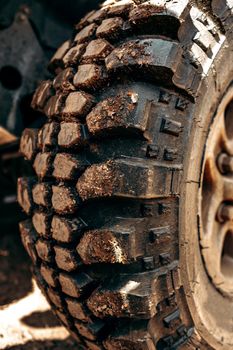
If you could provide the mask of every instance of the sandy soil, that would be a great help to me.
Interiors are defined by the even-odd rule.
[[[21,350],[78,350],[78,346],[69,336],[66,330],[59,323],[50,310],[49,306],[45,299],[42,295],[32,278],[30,270],[30,262],[21,244],[17,228],[10,226],[3,229],[0,225],[0,321],[0,349]]]

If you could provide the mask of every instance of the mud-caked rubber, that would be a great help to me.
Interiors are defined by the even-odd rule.
[[[42,82],[34,96],[33,107],[47,116],[48,121],[41,130],[26,129],[21,140],[21,151],[33,164],[37,177],[19,179],[18,190],[19,203],[31,218],[20,224],[22,240],[33,262],[37,280],[59,318],[84,349],[98,350],[103,349],[139,349],[210,349],[197,333],[187,307],[179,271],[179,204],[184,159],[192,122],[192,115],[199,87],[221,47],[221,37],[232,31],[232,13],[226,1],[210,2],[205,7],[197,3],[192,5],[187,0],[171,1],[127,1],[107,1],[99,11],[90,13],[77,25],[72,39],[63,44],[52,59],[48,69],[55,74],[55,79]]]

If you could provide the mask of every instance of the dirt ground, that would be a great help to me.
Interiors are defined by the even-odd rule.
[[[59,323],[50,310],[49,306],[36,285],[32,278],[30,270],[30,262],[21,244],[17,227],[7,225],[3,230],[2,225],[0,227],[0,349],[19,350],[79,350],[78,346],[69,336],[66,330]]]

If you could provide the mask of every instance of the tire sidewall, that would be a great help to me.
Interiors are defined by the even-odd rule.
[[[183,184],[181,193],[180,218],[180,250],[181,254],[180,259],[181,275],[182,283],[184,287],[186,298],[195,326],[198,332],[206,342],[214,348],[227,350],[232,349],[233,343],[233,338],[230,336],[233,310],[233,304],[231,307],[231,301],[219,293],[211,282],[205,268],[200,248],[199,235],[200,224],[199,219],[201,175],[202,173],[203,157],[210,127],[218,105],[227,89],[232,82],[233,74],[233,52],[230,50],[233,44],[232,40],[226,39],[214,61],[207,76],[203,80],[199,92],[193,117],[192,126],[189,142],[189,147],[185,156]]]

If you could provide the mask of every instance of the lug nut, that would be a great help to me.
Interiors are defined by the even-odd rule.
[[[217,164],[219,169],[222,174],[233,173],[233,157],[230,156],[225,153],[221,153],[218,158],[217,160]]]
[[[219,209],[217,215],[217,220],[222,223],[228,221],[233,221],[233,204],[222,204]]]

